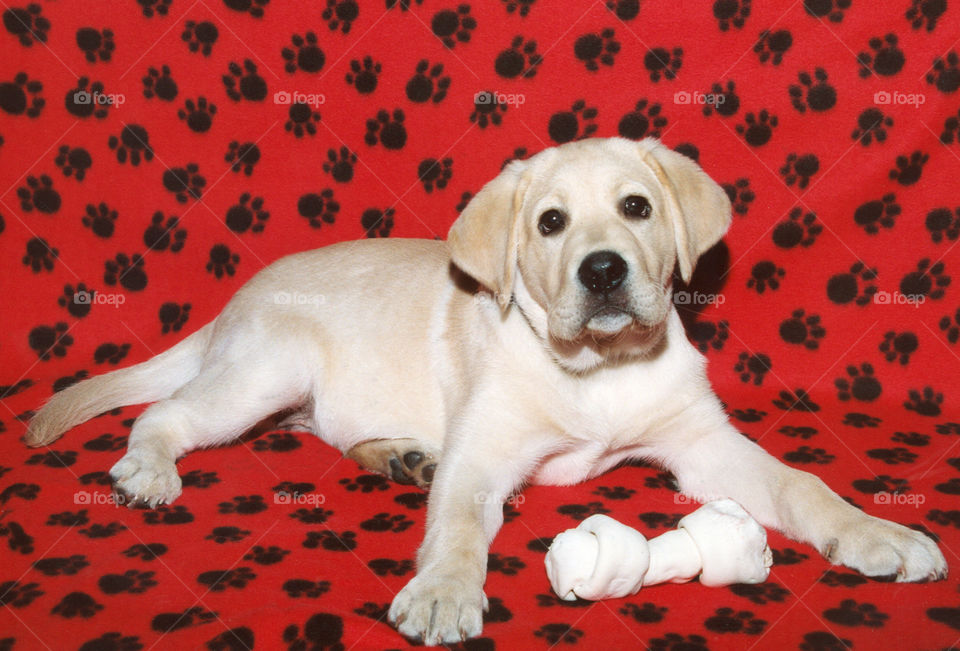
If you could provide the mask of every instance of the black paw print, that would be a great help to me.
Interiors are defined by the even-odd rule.
[[[118,214],[116,210],[111,208],[106,204],[101,202],[99,205],[88,204],[85,209],[85,214],[81,220],[84,226],[91,229],[94,234],[102,238],[108,238],[112,236]]]
[[[444,67],[442,63],[437,63],[431,66],[427,59],[422,59],[417,63],[414,76],[407,83],[405,89],[407,98],[411,101],[418,103],[430,101],[437,103],[441,102],[446,96],[451,81],[449,76],[443,75]]]
[[[148,69],[147,73],[142,79],[144,96],[149,99],[156,98],[166,101],[173,101],[176,97],[178,93],[178,86],[171,76],[171,72],[168,66],[163,65],[160,70],[152,67]]]
[[[240,143],[237,141],[233,141],[229,144],[227,153],[225,156],[225,161],[230,164],[232,171],[237,172],[241,171],[247,176],[251,175],[256,165],[261,160],[261,153],[259,147],[254,143]]]
[[[330,585],[329,581],[316,581],[308,579],[290,579],[283,583],[282,589],[292,598],[298,598],[302,596],[309,598],[317,598],[330,591]]]
[[[207,180],[199,172],[199,166],[195,163],[190,163],[183,167],[176,167],[165,171],[163,175],[163,187],[174,195],[177,201],[185,204],[189,198],[200,199]]]
[[[167,525],[174,525],[189,524],[195,520],[195,516],[190,512],[186,506],[180,505],[170,507],[164,506],[151,511],[145,511],[143,515],[143,520],[144,524],[154,525],[158,524]]]
[[[538,68],[542,61],[542,56],[537,53],[537,42],[518,35],[511,42],[510,46],[499,53],[494,63],[495,70],[498,75],[506,79],[523,78],[533,78],[536,74]]]
[[[837,98],[836,89],[828,83],[828,76],[825,70],[821,68],[816,68],[812,77],[806,70],[798,73],[799,85],[791,85],[788,90],[793,107],[801,113],[805,113],[808,108],[813,111],[827,111],[836,104]]]
[[[218,38],[219,34],[218,30],[215,24],[209,21],[196,22],[192,20],[186,21],[184,30],[181,34],[181,39],[187,43],[189,51],[194,53],[199,52],[204,56],[210,56],[213,46]]]
[[[941,412],[941,406],[943,402],[943,394],[935,391],[932,387],[926,386],[921,390],[911,389],[908,393],[908,400],[904,404],[905,408],[924,416],[939,416]]]
[[[599,513],[605,514],[611,512],[605,508],[601,502],[593,501],[586,504],[575,504],[563,505],[557,508],[557,512],[570,517],[577,521],[581,521],[592,515]]]
[[[299,215],[307,219],[312,228],[321,228],[324,223],[330,224],[334,223],[340,208],[339,203],[334,200],[334,194],[332,189],[327,188],[318,193],[309,193],[300,197],[297,205]]]
[[[112,30],[108,29],[101,31],[88,27],[84,27],[77,30],[75,39],[78,46],[85,55],[86,60],[91,63],[95,63],[98,58],[102,61],[109,61],[115,48]]]
[[[44,558],[34,562],[32,568],[48,576],[70,576],[75,575],[84,568],[90,565],[84,556],[79,554],[68,557],[52,558]]]
[[[781,565],[793,565],[801,563],[809,558],[807,554],[798,551],[792,548],[779,549],[771,548],[774,564]]]
[[[597,71],[600,64],[612,67],[616,54],[620,51],[621,45],[614,37],[615,33],[613,29],[607,28],[597,33],[588,33],[578,37],[574,44],[574,54],[585,66],[588,71]]]
[[[198,582],[207,586],[211,592],[221,592],[229,588],[244,589],[249,582],[256,578],[256,574],[248,567],[242,566],[227,570],[213,570],[201,573],[197,578]]]
[[[781,391],[778,398],[773,400],[773,404],[782,410],[814,413],[820,410],[820,406],[814,402],[805,389],[798,388],[791,392],[786,390]]]
[[[811,177],[818,171],[820,166],[818,158],[813,154],[807,154],[799,155],[795,153],[791,153],[787,156],[785,164],[780,168],[780,173],[784,178],[786,185],[791,186],[796,182],[800,189],[806,188]]]
[[[875,376],[873,366],[868,363],[862,363],[859,368],[853,365],[847,366],[846,371],[847,377],[838,378],[833,382],[838,391],[838,400],[846,401],[852,398],[865,402],[873,401],[881,395],[882,386]]]
[[[480,91],[474,95],[473,111],[470,116],[470,121],[485,129],[490,125],[499,126],[502,121],[502,115],[507,111],[508,105],[507,101],[501,102],[500,99],[505,99],[505,96],[488,91]]]
[[[925,225],[931,236],[933,243],[940,243],[945,238],[952,241],[957,239],[960,234],[960,207],[955,208],[953,211],[946,207],[942,207],[931,210],[927,215],[925,221]]]
[[[265,547],[256,544],[243,558],[262,565],[271,565],[281,562],[290,552],[279,547],[272,545]]]
[[[950,315],[946,315],[941,318],[939,322],[939,327],[944,333],[947,339],[951,344],[955,344],[960,338],[960,309],[959,307],[952,317]]]
[[[292,47],[284,47],[281,51],[281,55],[285,62],[285,71],[292,74],[299,70],[310,73],[320,72],[325,63],[325,54],[318,44],[315,32],[309,31],[303,36],[294,33],[291,37]]]
[[[868,603],[859,603],[852,599],[845,599],[835,608],[826,609],[823,613],[824,617],[829,621],[848,626],[865,626],[871,628],[877,628],[882,627],[889,616],[877,609],[875,605]]]
[[[735,409],[731,412],[733,417],[742,422],[760,422],[767,414],[767,412],[758,410],[751,408],[746,409]]]
[[[661,114],[661,105],[657,103],[649,104],[647,99],[643,98],[637,102],[633,110],[622,117],[618,125],[618,132],[620,136],[635,140],[639,140],[649,136],[657,138],[661,137],[661,129],[667,125],[668,119]]]
[[[731,202],[733,212],[740,215],[747,215],[749,208],[749,204],[755,200],[756,196],[752,189],[749,186],[749,179],[745,178],[739,178],[734,183],[724,184],[722,186]]]
[[[773,135],[773,131],[778,123],[778,118],[774,115],[770,114],[765,108],[756,115],[749,111],[745,116],[745,123],[736,125],[736,130],[750,146],[758,147],[767,143]]]
[[[953,93],[960,88],[960,59],[956,52],[951,51],[944,57],[939,57],[935,58],[931,71],[925,76],[928,83],[934,84],[937,89],[944,93]]]
[[[718,633],[741,633],[755,635],[761,633],[765,629],[767,622],[761,619],[755,619],[753,613],[749,611],[735,611],[727,606],[715,610],[715,614],[704,621],[704,625],[708,630]]]
[[[105,262],[104,283],[113,286],[119,282],[121,286],[131,291],[142,291],[147,285],[148,279],[144,269],[145,262],[140,254],[135,254],[131,257],[119,252],[113,259]]]
[[[238,202],[229,208],[225,218],[225,222],[229,229],[236,233],[243,233],[249,230],[253,233],[259,233],[263,231],[271,213],[262,209],[264,201],[262,197],[251,198],[250,193],[243,193],[239,198]]]
[[[264,14],[264,10],[263,7],[268,4],[270,0],[245,0],[238,2],[234,1],[225,3],[227,7],[234,10],[242,13],[246,13],[255,18],[262,18]]]
[[[367,238],[384,237],[388,237],[393,228],[394,222],[393,218],[394,210],[391,206],[383,210],[375,208],[368,209],[363,212],[361,216],[361,223]]]
[[[911,185],[919,181],[922,173],[923,167],[929,159],[929,155],[918,150],[911,153],[909,157],[901,155],[895,160],[896,168],[889,171],[889,178],[896,181],[902,185]]]
[[[349,33],[353,22],[356,20],[359,14],[359,4],[354,0],[327,0],[326,6],[321,15],[322,19],[327,22],[328,28],[332,31],[339,29],[344,34]]]
[[[856,262],[850,268],[849,272],[833,275],[829,280],[827,286],[827,296],[834,304],[843,305],[852,302],[859,306],[867,305],[873,300],[873,296],[877,291],[877,287],[872,283],[877,277],[877,270],[869,268],[861,262]]]
[[[736,584],[729,586],[730,591],[734,594],[745,598],[758,605],[763,605],[771,602],[778,603],[782,602],[790,595],[790,591],[773,582],[768,582],[760,584]]]
[[[799,438],[803,440],[806,440],[816,435],[818,432],[815,428],[804,426],[784,426],[777,431],[792,438]]]
[[[0,605],[17,608],[23,608],[29,605],[38,597],[44,594],[38,583],[26,583],[22,584],[18,581],[8,581],[0,584]]]
[[[552,646],[560,644],[562,642],[566,644],[577,644],[583,636],[583,631],[565,623],[549,623],[542,626],[534,632],[534,636],[542,638]]]
[[[395,502],[411,510],[419,510],[426,507],[427,498],[427,494],[422,492],[410,492],[406,493],[403,493],[394,497]]]
[[[842,424],[850,426],[860,429],[867,428],[877,428],[881,422],[881,419],[865,414],[854,412],[845,414]]]
[[[8,33],[18,38],[21,45],[28,47],[32,46],[34,42],[45,43],[47,39],[47,33],[51,26],[49,20],[42,15],[42,6],[36,3],[31,3],[25,7],[8,7],[3,13],[3,23]]]
[[[358,490],[363,493],[369,493],[375,491],[381,491],[388,490],[390,486],[386,478],[380,475],[365,474],[352,479],[346,478],[339,480],[339,483],[344,486],[346,490],[353,492]]]
[[[633,603],[628,603],[619,609],[619,614],[630,617],[639,623],[654,623],[662,621],[664,617],[669,610],[668,607],[658,606],[650,602],[645,602],[641,607]]]
[[[361,522],[360,527],[366,531],[379,532],[400,532],[404,531],[414,524],[412,520],[401,514],[391,516],[389,513],[382,512],[376,514],[371,518]]]
[[[919,341],[917,337],[914,333],[907,331],[900,333],[893,331],[889,331],[885,334],[879,348],[888,362],[899,360],[900,364],[905,365],[909,362],[910,355],[914,353],[919,347]]]
[[[380,110],[375,117],[366,121],[366,127],[365,142],[371,146],[375,146],[379,141],[386,149],[397,150],[402,149],[407,139],[407,132],[404,124],[405,116],[403,111],[398,108],[391,113],[386,110]]]
[[[887,129],[893,126],[894,122],[892,117],[885,115],[881,110],[874,108],[868,108],[861,112],[857,121],[857,126],[853,131],[851,135],[852,139],[857,140],[864,146],[868,146],[875,140],[879,143],[885,142],[887,135]]]
[[[111,150],[116,150],[116,158],[119,163],[124,164],[129,159],[131,165],[138,166],[142,160],[148,162],[153,159],[154,154],[149,142],[149,135],[145,128],[137,124],[129,124],[124,126],[119,137],[111,135],[107,142]]]
[[[854,214],[854,222],[863,228],[869,234],[876,234],[881,227],[890,228],[894,226],[896,217],[901,213],[901,207],[895,202],[896,198],[893,193],[888,193],[879,200],[868,201],[857,208]]]
[[[23,264],[30,267],[33,273],[40,273],[41,270],[52,271],[54,266],[54,262],[58,257],[59,253],[58,249],[50,247],[46,240],[38,237],[34,237],[29,240],[26,245],[26,252],[22,259]]]
[[[63,322],[59,322],[53,326],[39,325],[30,331],[28,339],[29,345],[38,355],[41,360],[48,361],[52,355],[62,357],[66,355],[67,348],[73,344],[73,337],[67,334],[68,326]]]
[[[844,11],[849,8],[852,0],[804,0],[804,7],[808,14],[817,18],[827,18],[833,22],[838,22],[842,21],[844,15]]]
[[[288,651],[319,651],[329,649],[333,651],[341,651],[345,648],[342,643],[343,627],[343,620],[337,615],[326,613],[316,613],[306,620],[301,638],[299,627],[293,624],[286,627],[282,635],[283,642],[287,644]]]
[[[65,107],[70,114],[78,118],[87,118],[92,116],[99,120],[107,116],[109,107],[113,104],[113,96],[106,95],[104,85],[100,82],[92,82],[86,77],[79,77],[77,86],[68,91],[65,97]]]
[[[846,587],[850,588],[867,583],[869,580],[861,575],[850,572],[839,572],[832,570],[828,570],[818,581],[830,587]]]
[[[659,82],[661,78],[668,80],[674,80],[678,71],[682,65],[683,51],[681,47],[674,47],[671,51],[661,47],[657,47],[648,50],[644,57],[644,65],[649,73],[652,82]]]
[[[748,280],[746,285],[748,289],[754,289],[759,294],[763,294],[768,287],[772,291],[778,290],[780,284],[780,280],[784,277],[785,273],[784,269],[779,267],[774,263],[770,261],[761,261],[754,265],[751,271],[751,276]]]
[[[292,133],[295,137],[300,138],[306,135],[313,136],[317,133],[316,123],[320,121],[320,113],[312,109],[311,104],[297,101],[291,104],[288,110],[288,119],[285,124],[285,130]]]
[[[206,270],[211,273],[218,279],[222,278],[225,274],[232,277],[240,260],[240,255],[230,251],[229,247],[223,244],[217,244],[210,249],[209,260],[206,266]]]
[[[407,559],[401,560],[397,560],[385,558],[371,560],[367,565],[369,569],[379,576],[385,576],[389,574],[396,576],[403,576],[414,571],[415,567],[412,561]]]
[[[743,27],[746,19],[750,14],[751,0],[724,0],[714,3],[713,12],[714,16],[718,22],[718,26],[721,31],[726,31],[733,27],[739,29]]]
[[[550,118],[548,125],[548,132],[552,140],[557,144],[561,144],[575,140],[589,137],[595,133],[597,129],[595,122],[598,112],[595,107],[588,107],[584,99],[579,99],[572,105],[570,110],[554,113]]]
[[[626,21],[633,20],[639,14],[640,6],[639,0],[607,0],[606,5],[607,9],[614,13],[617,18],[622,21]],[[505,0],[508,4],[508,11],[510,11],[509,4],[513,0]],[[533,0],[523,0],[532,4]]]
[[[65,307],[70,314],[77,318],[82,318],[89,314],[92,307],[92,300],[95,295],[95,291],[87,288],[85,284],[80,282],[75,289],[71,284],[65,285],[62,294],[58,299],[58,303],[61,307]]]
[[[166,16],[172,0],[137,0],[137,2],[142,8],[143,15],[147,18],[151,18],[155,15]]]
[[[182,476],[182,483],[184,487],[189,486],[204,489],[221,482],[215,471],[211,471],[205,472],[201,470],[195,469]],[[189,307],[188,303],[185,307]]]
[[[518,572],[526,567],[525,563],[515,556],[503,556],[498,553],[488,553],[487,571],[490,573],[497,572],[510,576],[516,575]]]
[[[950,285],[951,280],[949,276],[944,275],[945,265],[942,261],[936,263],[931,266],[930,259],[924,258],[918,262],[916,270],[904,276],[900,283],[900,294],[917,301],[922,297],[936,300],[942,298],[945,292],[945,288]]]
[[[353,86],[356,90],[362,94],[367,94],[371,93],[376,89],[381,71],[381,64],[373,60],[371,56],[366,56],[362,61],[356,60],[351,61],[350,66],[350,70],[345,77],[347,83]]]
[[[157,581],[153,579],[155,573],[151,571],[142,572],[132,569],[120,574],[108,574],[101,576],[98,582],[98,586],[103,593],[108,594],[117,594],[121,593],[140,594],[157,585]]]
[[[57,158],[56,156],[54,163],[63,173],[67,177],[73,176],[78,181],[84,180],[87,170],[89,170],[93,162],[91,155],[85,148],[80,147],[72,148],[68,145],[63,145],[59,148]]]
[[[98,364],[107,363],[115,365],[124,359],[130,348],[130,344],[126,343],[119,345],[109,342],[99,345],[94,352],[94,362]]]
[[[445,47],[449,49],[454,48],[457,42],[466,43],[470,41],[472,31],[476,28],[478,22],[470,15],[471,7],[466,4],[459,4],[456,10],[448,9],[441,10],[434,15],[431,21],[431,28],[434,35],[441,40]]]
[[[236,542],[242,540],[250,534],[250,531],[241,529],[234,526],[220,526],[214,528],[209,535],[205,536],[207,540],[211,540],[218,544],[223,544],[227,542]]]
[[[902,447],[896,447],[891,449],[884,448],[867,450],[867,456],[878,460],[889,465],[909,464],[915,462],[918,457],[918,455]]]
[[[178,117],[182,120],[186,121],[188,127],[193,131],[197,133],[203,133],[207,131],[211,128],[214,116],[217,110],[216,104],[209,103],[205,97],[200,96],[195,103],[193,99],[187,99],[183,109],[178,110]]]
[[[631,498],[636,492],[635,490],[621,486],[607,487],[609,486],[600,486],[593,492],[595,494],[608,499],[619,500],[625,500]]]
[[[736,114],[740,106],[740,101],[739,97],[735,92],[735,82],[732,80],[728,80],[725,86],[720,83],[713,83],[708,94],[712,100],[704,103],[703,114],[708,117],[714,112],[723,117],[728,117]]]
[[[264,437],[259,438],[253,443],[252,448],[259,453],[265,451],[283,453],[291,452],[301,447],[302,443],[296,436],[289,432],[283,432],[281,433],[271,433]]]
[[[357,156],[344,145],[338,151],[334,149],[329,149],[327,153],[327,159],[322,166],[324,172],[330,174],[335,181],[342,183],[349,182],[353,177],[354,171],[354,167],[357,162]]]
[[[228,64],[228,74],[223,75],[222,79],[228,97],[237,102],[242,100],[257,101],[262,101],[267,97],[268,91],[266,81],[258,74],[256,65],[250,60],[245,59],[242,67],[233,61]]]
[[[302,546],[310,549],[314,549],[320,546],[329,551],[341,551],[339,552],[351,551],[356,548],[357,544],[356,539],[356,533],[352,531],[345,531],[339,534],[328,529],[320,532],[314,531],[308,532],[306,539],[302,542]]]
[[[863,79],[873,74],[884,76],[891,76],[897,74],[902,68],[905,63],[905,55],[897,46],[898,40],[896,34],[888,33],[883,38],[877,37],[871,38],[868,44],[872,52],[862,52],[856,57],[861,67],[859,74]]]
[[[34,538],[28,534],[18,523],[9,520],[0,526],[0,537],[6,537],[9,548],[13,551],[23,554],[30,554],[34,552]],[[0,591],[0,601],[2,601],[4,592]],[[73,526],[73,523],[68,523],[63,526]],[[56,524],[56,523],[48,521],[47,524]],[[50,516],[52,521],[54,516]]]
[[[161,329],[162,335],[172,331],[178,333],[184,324],[188,321],[191,305],[188,303],[182,305],[172,302],[167,302],[160,306],[158,314],[161,325]]]
[[[31,212],[35,209],[39,212],[46,214],[51,214],[58,211],[62,202],[61,196],[54,188],[52,179],[44,173],[38,178],[29,175],[26,180],[26,185],[17,189],[17,195],[20,200],[21,208],[26,212]]]
[[[895,432],[891,439],[892,442],[918,447],[928,446],[930,441],[930,436],[916,432]]]
[[[770,358],[766,354],[760,353],[750,354],[746,352],[741,352],[734,367],[734,371],[739,374],[740,380],[745,383],[752,382],[758,386],[762,384],[766,374],[770,369],[772,365]]]
[[[779,223],[773,230],[772,237],[774,244],[780,248],[789,249],[799,245],[805,248],[811,246],[822,231],[822,226],[817,223],[816,215],[812,212],[803,213],[803,207],[797,206],[791,209],[787,219]]]
[[[660,638],[654,638],[650,640],[649,648],[652,651],[708,651],[707,640],[702,636],[696,634],[684,635],[670,632],[665,634]]]
[[[177,253],[183,248],[187,235],[187,231],[179,227],[179,217],[171,216],[164,221],[165,217],[162,212],[158,211],[153,214],[150,224],[143,234],[143,241],[149,250],[162,251],[169,249],[172,253]]]
[[[716,324],[709,321],[697,321],[690,329],[689,336],[701,352],[705,353],[711,348],[715,350],[721,350],[729,335],[729,325],[727,321],[722,320]]]
[[[29,465],[41,465],[52,468],[65,468],[71,466],[76,462],[77,454],[75,451],[65,451],[61,452],[50,450],[48,452],[34,455],[25,462]],[[80,513],[86,514],[85,510]]]
[[[796,450],[788,452],[783,455],[783,459],[789,463],[798,464],[808,464],[813,463],[823,465],[831,463],[835,460],[835,456],[826,452],[824,448],[811,448],[808,446],[801,446]]]
[[[675,528],[677,524],[684,515],[679,513],[668,514],[659,512],[645,512],[638,515],[638,519],[640,519],[648,529],[655,530],[662,528],[667,529]],[[684,504],[692,502],[688,497],[681,495],[675,495],[675,502],[684,503]]]
[[[946,10],[946,3],[939,0],[913,0],[905,15],[906,19],[910,21],[912,29],[919,29],[924,26],[929,33],[934,30],[937,22]]]
[[[783,57],[793,44],[792,34],[787,30],[779,30],[772,32],[768,30],[763,30],[753,49],[761,63],[771,62],[774,66],[778,66],[782,61]]]
[[[515,11],[519,16],[523,17],[527,16],[531,7],[535,4],[536,0],[502,0],[503,3],[508,14],[513,14]],[[399,1],[396,0],[387,0],[388,6],[391,2]],[[408,2],[411,0],[399,0],[402,4],[404,1]]]
[[[418,166],[417,175],[423,186],[425,191],[429,193],[436,189],[443,189],[446,187],[453,175],[452,166],[453,160],[450,158],[445,158],[440,161],[432,158],[427,158],[420,162]]]

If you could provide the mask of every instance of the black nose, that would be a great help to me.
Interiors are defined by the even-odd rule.
[[[628,270],[627,265],[623,258],[613,251],[598,251],[587,256],[580,265],[578,272],[579,279],[583,286],[591,293],[605,293],[616,289],[625,279]]]

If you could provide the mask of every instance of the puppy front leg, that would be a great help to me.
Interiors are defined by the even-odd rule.
[[[665,455],[666,465],[674,472],[683,491],[701,500],[729,497],[738,502],[763,525],[780,530],[792,538],[813,545],[831,562],[845,565],[869,576],[895,577],[899,581],[920,581],[944,578],[947,571],[946,561],[934,542],[921,533],[895,523],[868,515],[844,501],[815,475],[786,466],[739,433],[727,422],[713,430],[674,447],[672,453]]]

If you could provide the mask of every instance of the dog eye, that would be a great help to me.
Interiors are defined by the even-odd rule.
[[[632,218],[646,219],[651,215],[652,208],[648,200],[644,197],[636,195],[632,195],[623,200],[622,211],[625,216]]]
[[[547,236],[558,232],[564,228],[566,219],[563,214],[558,210],[552,209],[546,211],[540,216],[538,224],[538,229],[543,236]]]

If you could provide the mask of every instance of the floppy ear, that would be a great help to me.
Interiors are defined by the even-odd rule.
[[[653,170],[664,189],[674,227],[679,268],[684,282],[689,282],[698,258],[720,240],[729,227],[732,217],[730,200],[723,188],[710,178],[694,161],[654,141],[643,141],[646,146],[645,161]]]
[[[452,226],[448,234],[448,242],[454,264],[494,293],[501,308],[506,308],[512,297],[520,234],[519,212],[523,191],[527,184],[523,174],[527,166],[526,161],[513,161],[495,178],[486,184],[469,203]]]

